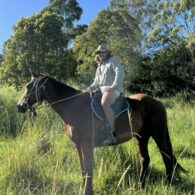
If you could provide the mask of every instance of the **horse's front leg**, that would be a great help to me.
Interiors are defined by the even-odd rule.
[[[80,144],[76,144],[77,151],[79,156],[80,164],[82,174],[83,178],[85,176],[85,172],[84,161],[82,148]]]
[[[88,195],[92,195],[93,193],[92,181],[93,179],[93,167],[94,153],[94,149],[92,145],[90,144],[84,144],[80,145],[77,145],[77,148],[80,160],[81,168],[83,179],[83,193],[81,194]]]

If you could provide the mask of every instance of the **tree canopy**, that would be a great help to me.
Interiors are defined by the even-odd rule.
[[[3,83],[13,84],[18,87],[29,79],[30,71],[31,70],[51,75],[64,80],[74,74],[74,67],[75,61],[70,46],[72,40],[78,33],[82,33],[86,28],[86,26],[79,26],[73,27],[74,20],[79,20],[82,10],[74,0],[69,1],[55,1],[50,5],[37,14],[34,15],[27,18],[21,18],[19,22],[13,26],[14,33],[4,44],[4,59],[1,65],[0,72],[0,78]],[[62,8],[61,6],[59,11],[57,7],[60,3],[64,3]]]
[[[183,89],[194,84],[195,68],[195,61],[194,57],[195,49],[194,39],[195,33],[195,12],[194,5],[195,7],[195,2],[190,0],[182,0],[178,1],[174,0],[169,0],[165,1],[160,1],[157,6],[157,13],[153,16],[151,26],[154,28],[150,32],[148,36],[148,47],[150,48],[151,54],[154,57],[152,65],[153,69],[151,73],[152,76],[158,91],[164,92],[169,91],[174,91],[179,89]],[[175,78],[171,83],[171,78]]]
[[[157,0],[141,1],[134,0],[130,1],[126,0],[121,1],[115,0],[111,0],[112,9],[119,9],[123,7],[126,7],[131,15],[135,18],[141,30],[142,36],[141,44],[142,46],[142,58],[140,63],[138,66],[139,68],[134,71],[135,76],[134,79],[129,82],[130,91],[142,91],[154,94],[173,94],[178,91],[189,88],[194,90],[194,86],[195,50],[194,43],[195,29],[194,0],[167,0],[155,1]]]
[[[192,0],[182,0],[178,1],[174,0],[168,0],[166,1],[160,1],[158,4],[157,8],[158,12],[153,16],[152,20],[152,24],[153,30],[149,33],[149,37],[148,41],[154,44],[151,44],[152,47],[156,47],[158,49],[172,45],[177,45],[181,43],[182,42],[186,41],[187,45],[186,45],[189,49],[193,50],[194,45],[195,23],[195,2]]]

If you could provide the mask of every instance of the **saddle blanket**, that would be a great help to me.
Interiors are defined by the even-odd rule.
[[[106,120],[106,117],[105,117],[103,109],[101,104],[102,92],[99,90],[92,94],[92,96],[91,107],[93,112],[97,117],[98,118],[101,120]],[[112,106],[111,106],[115,115],[115,118],[119,117],[120,115],[129,109],[129,104],[125,97],[124,98],[121,94]]]

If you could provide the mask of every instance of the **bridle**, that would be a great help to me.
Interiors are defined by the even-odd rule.
[[[29,105],[28,101],[31,95],[35,93],[36,101],[37,104],[40,100],[40,90],[43,88],[45,88],[45,85],[48,80],[48,79],[49,78],[45,79],[46,77],[45,75],[42,75],[36,78],[35,79],[35,80],[31,89],[28,95],[27,94],[24,98],[23,104],[24,108],[29,109],[31,109],[29,110],[35,112],[35,108],[30,105]],[[41,82],[44,78],[45,80],[39,87],[40,82]],[[34,80],[30,81],[33,82],[33,81]]]

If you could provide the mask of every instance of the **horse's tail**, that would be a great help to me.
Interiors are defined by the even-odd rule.
[[[166,137],[168,144],[167,142],[169,149],[170,147],[172,155],[171,159],[172,157],[173,172],[174,175],[179,178],[180,177],[180,173],[184,173],[186,174],[188,173],[178,162],[176,158],[173,153],[173,149],[169,134],[168,127],[166,127],[167,131],[166,133]]]

